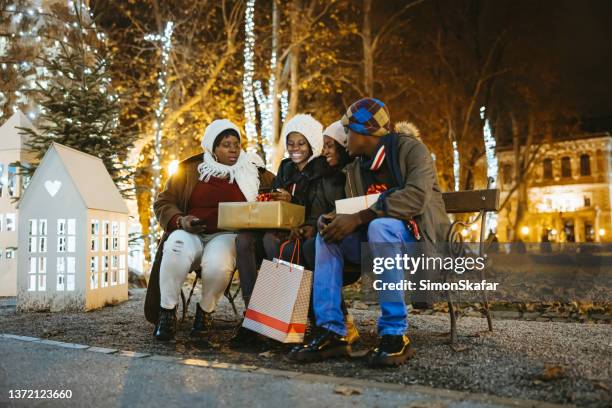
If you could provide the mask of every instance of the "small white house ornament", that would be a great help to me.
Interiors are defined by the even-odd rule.
[[[61,311],[70,310],[90,310],[125,301],[128,297],[128,208],[102,161],[98,158],[56,143],[52,143],[37,168],[19,202],[17,282],[17,309]]]
[[[45,187],[50,196],[53,197],[58,193],[62,185],[61,181],[57,180],[51,181],[52,180],[47,180],[44,184]]]

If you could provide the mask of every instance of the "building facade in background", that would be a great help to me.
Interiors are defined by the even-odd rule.
[[[513,234],[518,233],[521,240],[525,242],[610,242],[612,237],[612,215],[611,211],[612,191],[612,136],[608,133],[586,135],[569,140],[556,141],[542,145],[525,183],[526,212],[515,229],[516,211],[519,194],[518,189],[513,192],[509,201],[499,214],[497,229],[497,236],[500,242],[512,242]],[[499,164],[498,186],[501,191],[502,204],[515,184],[514,153],[511,148],[498,150]]]

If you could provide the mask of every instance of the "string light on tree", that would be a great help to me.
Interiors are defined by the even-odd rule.
[[[158,192],[161,190],[161,143],[163,136],[163,131],[165,116],[165,109],[168,98],[168,91],[167,87],[169,58],[172,46],[172,35],[174,27],[174,22],[167,22],[163,34],[149,34],[145,36],[145,40],[155,42],[161,42],[161,63],[157,81],[160,98],[155,113],[156,118],[154,125],[155,134],[154,143],[154,151],[152,163],[153,174],[152,179],[153,186],[151,196],[151,209]],[[160,236],[160,228],[155,216],[152,212],[149,219],[149,255],[152,259],[152,254],[155,253],[157,242]]]
[[[489,120],[486,116],[486,107],[483,105],[480,109],[480,116],[484,121],[483,132],[487,169],[487,179],[492,179],[493,181],[491,188],[495,187],[497,181],[499,164],[496,154],[496,140],[492,132]],[[486,226],[486,232],[495,231],[497,224],[497,213],[491,213],[487,219]]]
[[[454,184],[455,191],[459,191],[460,187],[460,161],[458,148],[456,140],[452,140],[453,156],[453,160],[454,182],[455,186]]]
[[[244,58],[243,92],[243,96],[245,115],[245,128],[247,139],[247,150],[252,151],[257,151],[256,111],[254,89],[253,81],[254,73],[254,47],[255,43],[254,22],[254,16],[255,0],[247,0],[245,14],[245,35]]]
[[[287,90],[283,90],[280,96],[281,106],[281,117],[283,122],[285,121],[289,108],[289,93]]]

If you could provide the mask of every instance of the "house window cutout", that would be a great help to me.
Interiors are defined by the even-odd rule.
[[[66,260],[67,271],[66,282],[66,290],[69,291],[74,291],[75,289],[75,284],[76,262],[76,258],[74,257],[67,257]]]
[[[36,253],[43,254],[47,252],[47,219],[29,219],[28,224],[30,236],[28,238],[28,251],[33,254]],[[46,291],[47,258],[43,256],[29,258],[30,264],[28,279],[28,291]]]
[[[17,167],[14,165],[9,165],[8,168],[8,180],[7,184],[8,196],[10,197],[14,197],[18,196],[18,182]]]
[[[47,220],[45,219],[40,219],[38,222],[38,235],[42,236],[46,236],[47,234]]]
[[[59,236],[58,239],[58,245],[57,252],[60,253],[66,252],[66,237],[62,236]]]
[[[6,213],[5,224],[5,228],[6,232],[11,232],[16,230],[16,215],[13,213],[8,213],[7,215]]]
[[[99,225],[100,225],[98,220],[93,220],[92,218],[91,223],[91,234],[92,236],[96,236],[99,235]]]
[[[57,275],[57,279],[56,290],[59,291],[64,291],[65,289],[66,273],[66,259],[63,257],[58,257],[57,260],[57,269],[56,267]]]
[[[111,259],[111,286],[113,286],[117,285],[118,281],[117,273],[117,269],[119,265],[119,258],[117,255],[113,255]]]
[[[47,252],[47,237],[43,236],[42,235],[39,239],[39,245],[38,252],[43,253]]]
[[[29,260],[29,265],[30,265],[28,273],[28,291],[36,291],[37,263],[37,258],[35,257],[30,257]]]
[[[38,260],[38,285],[37,290],[40,291],[46,291],[46,280],[47,262],[47,258],[45,257],[39,257]]]
[[[91,252],[98,252],[99,250],[99,241],[97,237],[93,237],[91,240],[91,248],[90,246]]]
[[[64,219],[58,219],[57,222],[57,232],[58,236],[65,235],[66,235],[66,220]]]
[[[90,258],[90,289],[97,289],[98,287],[98,258],[97,256],[93,256],[91,257]]]
[[[109,256],[104,256],[102,257],[101,276],[101,285],[99,285],[103,288],[108,286],[108,282],[109,282],[108,278],[108,274],[110,266],[110,263]]]

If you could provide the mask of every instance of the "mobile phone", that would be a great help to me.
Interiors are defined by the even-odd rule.
[[[269,193],[278,192],[278,189],[274,188],[261,188],[260,190],[259,188],[259,193]]]
[[[190,223],[190,224],[192,227],[197,226],[206,226],[206,220],[200,219],[196,219],[198,220],[192,220]]]

